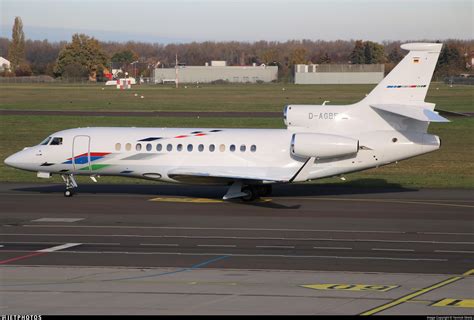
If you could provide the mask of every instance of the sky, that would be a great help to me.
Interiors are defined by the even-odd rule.
[[[70,40],[73,33],[83,33],[104,41],[135,41],[169,43],[182,43],[196,41],[279,41],[309,39],[314,40],[344,40],[359,39],[381,42],[385,40],[398,40],[402,41],[417,40],[474,39],[474,0],[284,0],[114,0],[0,0],[0,36],[10,38],[14,19],[17,15],[22,18],[26,38],[37,40],[47,39],[51,41]]]

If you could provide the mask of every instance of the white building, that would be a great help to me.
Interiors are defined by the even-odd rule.
[[[384,64],[314,64],[308,65],[298,64],[295,69],[295,84],[378,84],[384,77]]]
[[[9,70],[10,70],[10,61],[9,61],[6,59],[2,57],[0,57],[0,71]]]
[[[185,66],[179,65],[177,70],[179,83],[208,83],[219,80],[236,83],[246,83],[267,82],[276,81],[278,76],[278,67],[262,65],[258,66],[255,64],[251,66],[227,66],[225,61],[211,61],[211,64],[207,63],[203,66]],[[152,76],[154,83],[162,83],[175,80],[176,78],[176,69],[174,68],[155,68]]]

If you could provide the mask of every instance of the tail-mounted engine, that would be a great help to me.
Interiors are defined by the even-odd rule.
[[[291,153],[296,156],[303,157],[314,157],[318,159],[342,157],[357,153],[359,149],[359,141],[355,139],[336,135],[312,133],[296,133],[292,135],[291,148]]]
[[[287,105],[284,109],[284,122],[287,127],[312,128],[321,127],[334,127],[342,124],[342,120],[348,120],[349,116],[346,112],[348,106],[324,105]]]

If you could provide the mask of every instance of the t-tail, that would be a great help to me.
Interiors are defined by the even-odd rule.
[[[395,68],[379,83],[361,103],[368,105],[373,108],[412,119],[424,122],[448,122],[450,121],[438,115],[434,110],[435,104],[425,102],[425,100],[431,79],[442,47],[442,43],[409,43],[401,46],[402,49],[409,50],[409,52]]]

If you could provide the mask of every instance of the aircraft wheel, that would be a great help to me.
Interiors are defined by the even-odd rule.
[[[247,186],[242,189],[242,192],[247,194],[247,195],[242,197],[241,199],[246,202],[252,201],[258,198],[258,194],[255,188],[251,186]]]
[[[74,193],[73,192],[72,190],[68,189],[64,191],[64,196],[67,197],[72,197]]]
[[[270,196],[272,192],[272,185],[259,185],[257,191],[258,189],[258,195],[263,197]]]

